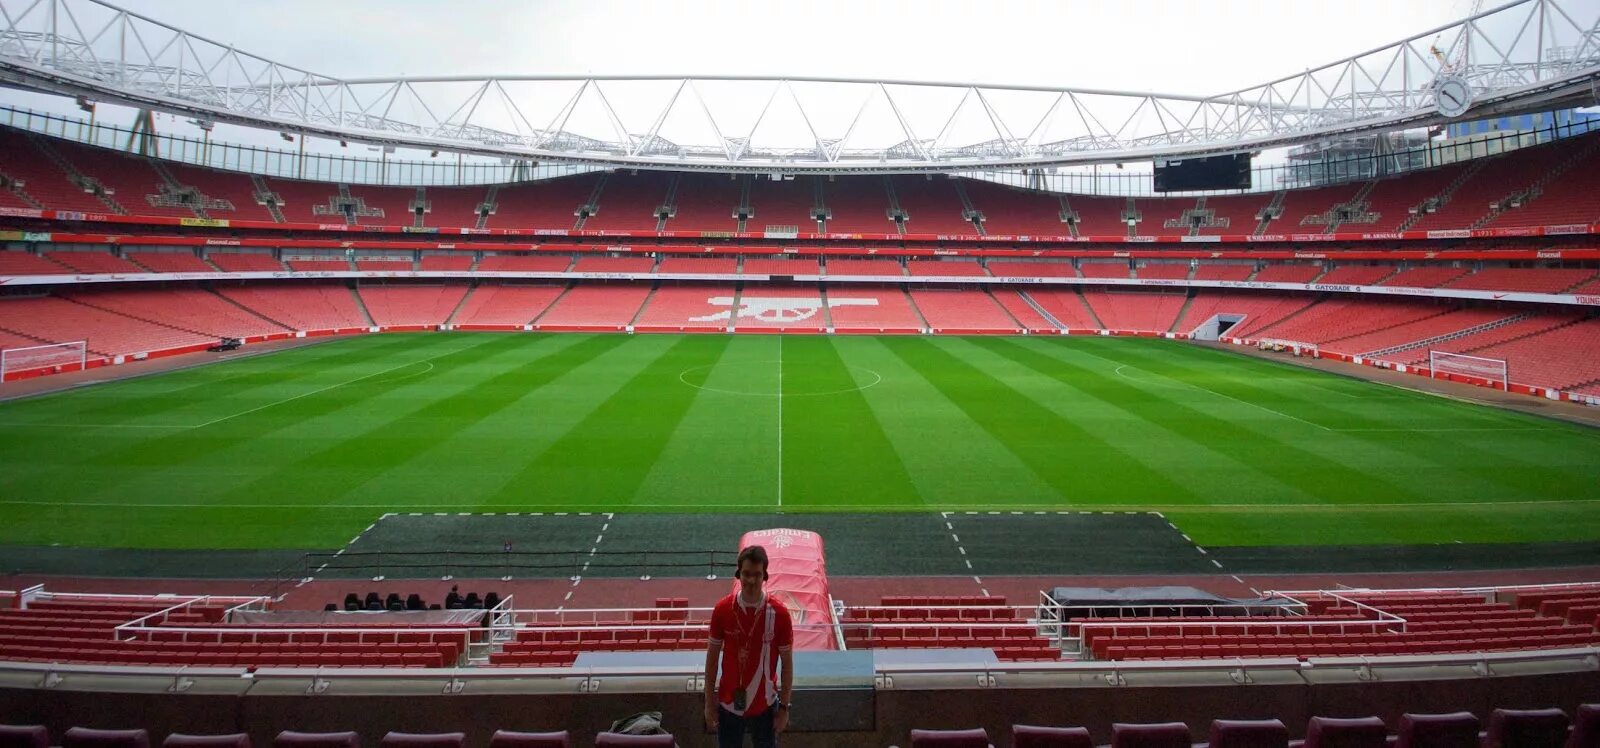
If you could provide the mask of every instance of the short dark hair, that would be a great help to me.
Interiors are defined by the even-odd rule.
[[[747,560],[759,563],[765,577],[769,562],[769,558],[763,545],[750,545],[741,550],[736,560],[736,572],[741,571],[744,564]]]

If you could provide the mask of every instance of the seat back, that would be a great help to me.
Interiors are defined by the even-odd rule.
[[[1023,725],[1012,725],[1013,748],[1094,748],[1094,743],[1087,728],[1081,727],[1058,727]]]
[[[252,743],[248,734],[244,733],[217,735],[193,735],[177,733],[172,733],[163,742],[163,748],[251,748]]]
[[[1573,728],[1565,748],[1600,748],[1600,704],[1583,704],[1578,707],[1574,720]]]
[[[1219,719],[1213,721],[1210,727],[1209,740],[1211,748],[1286,748],[1289,741],[1289,733],[1287,727],[1279,720],[1225,720]]]
[[[1479,748],[1480,720],[1472,713],[1464,711],[1444,714],[1404,714],[1401,719],[1397,748]]]
[[[1386,748],[1387,728],[1379,717],[1347,718],[1312,717],[1308,723],[1304,748]]]
[[[668,734],[646,735],[637,735],[608,732],[602,732],[597,735],[595,745],[599,748],[605,748],[613,746],[663,748],[675,748],[676,742],[672,735]]]
[[[1570,720],[1565,712],[1557,708],[1531,710],[1495,709],[1491,716],[1485,748],[1561,748],[1567,739]]]
[[[149,748],[149,739],[147,731],[142,729],[116,730],[108,730],[74,727],[65,732],[62,743],[63,748]]]
[[[49,733],[47,727],[40,725],[0,725],[0,748],[49,748]]]
[[[542,732],[521,732],[502,730],[497,730],[491,738],[489,748],[570,748],[570,737],[568,731]]]
[[[359,748],[360,742],[358,734],[352,731],[320,733],[301,732],[285,730],[279,733],[274,740],[274,748]]]
[[[1181,722],[1163,723],[1113,723],[1112,748],[1190,748],[1192,743],[1187,725]]]
[[[384,748],[464,748],[466,741],[466,737],[464,732],[422,734],[391,731],[385,735],[380,744]]]
[[[968,729],[948,730],[913,729],[910,734],[910,748],[990,748],[991,744],[985,728],[972,728]]]

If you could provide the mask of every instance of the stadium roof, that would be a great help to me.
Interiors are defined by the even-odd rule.
[[[724,75],[492,75],[340,78],[280,63],[97,0],[0,0],[0,84],[157,110],[206,120],[368,143],[542,161],[726,172],[951,172],[1129,161],[1260,150],[1359,133],[1431,125],[1446,121],[1593,104],[1600,73],[1600,6],[1578,0],[1521,0],[1296,74],[1217,94],[1155,93],[993,83]],[[621,106],[623,96],[644,106]]]

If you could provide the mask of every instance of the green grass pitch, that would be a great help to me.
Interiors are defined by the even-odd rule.
[[[1600,540],[1600,435],[1592,430],[1170,341],[1143,339],[429,333],[366,336],[0,404],[0,543],[141,548],[336,548],[384,512],[614,511],[753,512],[1132,509],[1158,510],[1206,546],[1562,541]]]

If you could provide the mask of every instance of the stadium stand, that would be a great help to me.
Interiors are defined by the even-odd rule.
[[[634,322],[634,330],[641,332],[690,332],[697,331],[712,332],[725,331],[730,327],[727,313],[732,309],[735,290],[732,285],[664,285],[651,295]],[[722,305],[711,303],[713,298],[729,299],[730,304]]]
[[[821,275],[821,266],[816,258],[768,257],[747,257],[742,261],[741,272],[745,274],[760,275]]]
[[[1440,337],[1494,323],[1513,319],[1514,315],[1507,311],[1489,308],[1463,308],[1448,311],[1418,320],[1396,324],[1374,331],[1346,336],[1324,346],[1328,350],[1355,355],[1364,354],[1396,346]]]
[[[1558,164],[1559,174],[1548,172],[1537,181],[1528,185],[1520,200],[1510,201],[1483,226],[1488,227],[1512,227],[1587,224],[1600,221],[1600,203],[1596,197],[1600,192],[1600,149],[1595,148],[1596,139],[1587,136],[1587,144],[1579,145]]]
[[[251,337],[285,333],[286,328],[247,311],[208,291],[196,288],[177,288],[162,290],[101,290],[91,289],[63,292],[62,297],[68,300],[125,316],[208,337],[213,341],[223,337]]]
[[[1563,390],[1586,387],[1600,380],[1600,358],[1592,355],[1600,341],[1600,318],[1589,318],[1576,323],[1551,329],[1525,337],[1469,351],[1472,355],[1508,360],[1512,381],[1537,384]]]
[[[1019,333],[1024,330],[987,291],[982,289],[912,289],[909,294],[931,331],[946,334]]]
[[[109,193],[111,198],[130,214],[195,219],[198,215],[190,205],[182,202],[152,165],[152,161],[116,151],[81,145],[65,141],[52,141],[51,145],[61,157],[80,173],[97,181]]]
[[[356,304],[352,290],[341,284],[264,283],[218,288],[217,293],[237,304],[269,320],[294,330],[320,330],[362,328],[373,324]]]
[[[1127,224],[1123,217],[1124,211],[1129,201],[1121,198],[1074,195],[1067,198],[1071,211],[1078,217],[1075,234],[1079,235],[1110,236],[1122,236],[1130,234]],[[1142,222],[1137,225],[1140,234],[1144,234],[1144,226]]]
[[[245,174],[196,167],[174,162],[162,162],[178,183],[198,190],[206,213],[211,218],[275,222],[276,218],[256,196],[256,188],[251,178]]]
[[[1316,282],[1325,285],[1374,285],[1386,278],[1395,274],[1398,268],[1393,265],[1354,265],[1346,264],[1332,268],[1322,275]]]
[[[927,178],[919,176],[890,177],[889,182],[901,209],[906,213],[905,232],[909,234],[937,234],[972,235],[978,233],[973,223],[962,216],[968,210],[958,190],[962,183],[945,177]]]
[[[1139,235],[1152,236],[1184,236],[1190,234],[1196,220],[1205,220],[1208,215],[1197,211],[1198,198],[1141,198],[1135,202],[1144,219],[1138,224]],[[1248,230],[1229,229],[1227,233],[1252,233],[1254,229],[1253,223]]]
[[[908,274],[912,276],[950,276],[985,277],[989,275],[977,260],[955,259],[913,259],[907,259],[905,268]]]
[[[672,177],[663,173],[643,172],[633,176],[619,172],[610,174],[597,202],[598,211],[584,222],[583,229],[590,230],[656,231],[658,223],[657,210],[665,204],[669,194]]]
[[[1454,279],[1466,274],[1470,269],[1455,267],[1426,265],[1407,268],[1379,282],[1378,285],[1401,287],[1426,288],[1440,287]]]
[[[1078,270],[1072,266],[1070,262],[1037,262],[998,260],[988,262],[987,269],[992,276],[1001,277],[1079,277]]]
[[[630,325],[650,294],[651,288],[647,285],[632,284],[628,285],[576,285],[556,301],[537,319],[536,328],[551,330],[597,330],[620,331]]]
[[[896,288],[852,287],[830,287],[824,292],[829,304],[829,312],[835,331],[843,333],[921,333],[925,326],[906,293]]]
[[[1430,230],[1475,227],[1492,214],[1494,204],[1506,198],[1513,192],[1528,188],[1541,176],[1569,157],[1570,151],[1558,144],[1517,149],[1513,154],[1472,161],[1465,178],[1436,211],[1425,215],[1409,228],[1413,230]]]
[[[357,224],[371,226],[411,226],[416,225],[411,206],[417,195],[416,188],[384,187],[368,185],[350,185],[345,189],[349,197],[357,202],[357,207],[353,209]]]
[[[1428,362],[1430,350],[1454,353],[1467,353],[1574,323],[1584,318],[1581,313],[1555,311],[1512,316],[1507,323],[1475,333],[1396,353],[1384,358],[1402,363],[1415,364]]]
[[[905,270],[899,261],[890,259],[850,259],[831,257],[826,261],[825,272],[827,276],[898,276],[905,275]]]
[[[1321,276],[1324,270],[1323,266],[1316,264],[1275,263],[1262,267],[1251,280],[1258,282],[1300,283],[1311,283]]]
[[[1485,268],[1476,272],[1445,283],[1442,287],[1462,289],[1541,293],[1561,293],[1593,278],[1596,272],[1588,269],[1530,268]]]
[[[1135,269],[1135,277],[1143,279],[1158,279],[1179,280],[1188,279],[1192,271],[1190,264],[1186,262],[1161,262],[1144,262]]]
[[[474,259],[471,255],[463,254],[425,254],[420,257],[417,268],[422,271],[468,271],[473,269]]]
[[[424,226],[444,228],[475,228],[479,221],[479,210],[488,197],[488,188],[480,186],[474,187],[437,187],[431,186],[426,188],[424,199],[427,209],[424,218]]]
[[[489,255],[485,254],[476,266],[479,271],[506,272],[567,272],[574,262],[570,255]]]
[[[665,229],[671,231],[689,230],[730,232],[739,229],[736,214],[740,202],[744,179],[718,175],[687,174],[678,177],[674,196],[675,214],[665,223]]]
[[[215,272],[219,269],[200,258],[191,251],[184,250],[167,252],[128,252],[128,259],[144,269],[153,272],[193,272],[206,273]]]
[[[883,596],[879,605],[846,607],[839,619],[844,628],[846,646],[853,649],[987,648],[993,650],[999,659],[1009,661],[1054,661],[1062,659],[1060,651],[1050,639],[1039,636],[1037,626],[1029,623],[1030,609],[1009,606],[1004,596]]]
[[[750,183],[750,206],[753,212],[745,224],[748,232],[761,233],[777,230],[788,230],[809,233],[817,231],[817,223],[812,212],[816,202],[817,179],[799,175],[789,180],[752,179]]]
[[[1235,281],[1241,281],[1249,279],[1255,272],[1254,264],[1229,263],[1200,263],[1195,267],[1192,280]]]
[[[1248,320],[1235,327],[1230,333],[1240,337],[1256,336],[1324,344],[1441,315],[1451,310],[1450,306],[1429,301],[1370,299],[1358,297],[1335,297],[1308,305],[1299,313],[1273,324],[1251,324]]]
[[[358,256],[354,261],[354,266],[357,271],[410,271],[416,269],[415,263],[411,260],[387,259],[365,259]]]
[[[829,326],[829,315],[820,289],[814,284],[795,286],[746,285],[740,295],[739,307],[741,312],[734,321],[736,331],[799,331],[821,333]]]
[[[486,223],[487,228],[545,227],[555,229],[572,229],[577,225],[579,209],[586,204],[604,174],[592,173],[574,176],[498,187],[494,199],[494,208]]]
[[[350,261],[345,259],[323,259],[297,258],[289,257],[284,260],[291,271],[350,271],[355,269]]]
[[[1367,216],[1372,222],[1347,221],[1351,229],[1359,228],[1366,231],[1390,232],[1412,227],[1406,225],[1417,218],[1422,204],[1446,191],[1452,182],[1464,175],[1466,166],[1458,164],[1375,181],[1367,194]]]
[[[1097,330],[1103,328],[1077,290],[1065,289],[1039,288],[1018,292],[1056,323],[1059,328],[1071,330]]]
[[[586,255],[580,255],[569,272],[582,273],[650,273],[654,268],[656,261],[654,257],[610,257]]]
[[[335,208],[339,195],[339,185],[272,178],[261,178],[273,196],[279,210],[288,222],[323,224],[347,224],[347,218],[343,212]]]
[[[1043,312],[1019,291],[1006,288],[991,288],[990,292],[996,301],[1028,334],[1059,334],[1063,328],[1046,318]]]
[[[504,328],[517,327],[530,324],[544,312],[566,290],[566,286],[540,285],[514,285],[480,284],[470,294],[455,317],[453,324],[460,326],[491,326]]]
[[[983,217],[982,225],[985,233],[992,235],[1032,235],[1059,236],[1071,233],[1068,224],[1062,220],[1061,198],[1053,195],[1016,189],[979,180],[962,180],[962,185],[974,207]]]
[[[733,257],[663,257],[655,269],[655,273],[736,274],[738,265],[738,259]]]
[[[1105,329],[1161,333],[1169,331],[1173,326],[1187,299],[1186,294],[1113,288],[1103,290],[1086,288],[1082,292],[1083,298]]]
[[[895,222],[890,219],[888,213],[890,208],[885,179],[876,177],[822,181],[821,190],[825,197],[825,206],[832,216],[826,221],[826,230],[831,233],[855,233],[894,234],[899,233]]]
[[[1268,224],[1266,233],[1321,233],[1350,221],[1358,225],[1363,216],[1360,210],[1351,210],[1350,203],[1355,202],[1368,183],[1356,183],[1325,187],[1283,191],[1280,216]],[[1343,207],[1350,215],[1342,219],[1336,211]]]
[[[21,191],[46,208],[51,209],[95,213],[109,212],[108,206],[79,184],[74,182],[68,174],[49,161],[37,148],[32,138],[12,128],[0,128],[0,174],[22,183]],[[32,207],[25,203],[15,207]]]
[[[130,355],[169,349],[208,345],[216,342],[214,337],[195,333],[137,319],[57,297],[30,297],[26,298],[0,299],[0,329],[39,340],[54,342],[85,340],[89,351],[106,356]]]
[[[1110,278],[1123,279],[1130,278],[1132,274],[1131,267],[1127,261],[1123,260],[1099,261],[1086,260],[1079,263],[1079,270],[1085,278]]]
[[[286,270],[285,266],[271,255],[263,252],[212,252],[207,254],[206,258],[219,269],[226,272],[274,272]]]
[[[1283,319],[1309,306],[1314,300],[1308,296],[1272,293],[1229,293],[1201,290],[1195,293],[1188,308],[1180,318],[1174,329],[1178,332],[1191,332],[1219,314],[1240,315],[1244,318],[1227,332],[1234,337],[1244,337],[1244,331],[1253,328],[1258,329]]]
[[[358,291],[364,305],[375,324],[384,327],[426,326],[431,327],[444,324],[461,304],[468,289],[465,285],[405,285],[360,286]]]
[[[47,258],[80,273],[143,273],[144,269],[129,261],[108,252],[94,251],[56,251],[44,253]]]

